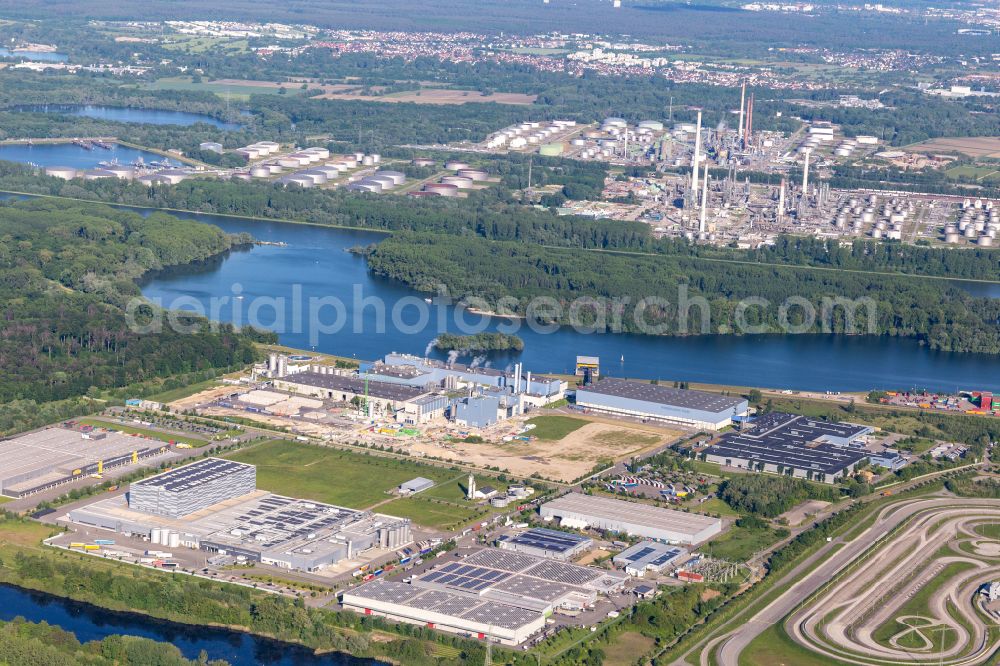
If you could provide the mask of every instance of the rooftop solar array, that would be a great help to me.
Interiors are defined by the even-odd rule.
[[[687,551],[680,548],[657,542],[643,541],[621,552],[612,559],[617,566],[629,566],[639,569],[649,566],[659,569],[664,567],[683,556]]]
[[[802,416],[778,413],[764,414],[756,420],[752,428],[739,432],[727,433],[716,443],[706,448],[704,453],[723,458],[732,458],[830,474],[836,474],[860,461],[868,455],[863,448],[849,445],[851,441],[870,431],[870,427],[844,423],[831,423],[813,420]]]
[[[665,386],[614,378],[606,378],[594,384],[578,389],[578,393],[592,393],[613,396],[671,406],[713,412],[722,412],[743,404],[744,400],[709,392],[681,389]]]
[[[255,466],[243,463],[216,458],[208,458],[132,483],[133,487],[139,486],[158,487],[170,492],[182,492],[229,475],[235,472],[247,469],[255,471]]]
[[[232,529],[238,530],[259,547],[266,549],[281,545],[297,539],[305,538],[312,534],[336,529],[362,517],[361,512],[325,504],[304,501],[277,495],[267,495],[256,502],[245,512],[236,517],[231,524],[230,533]]]
[[[559,531],[541,528],[534,528],[505,540],[509,543],[555,553],[562,553],[576,549],[592,542],[588,537]]]
[[[444,588],[457,593],[498,598],[509,603],[522,604],[533,608],[538,605],[557,604],[561,600],[572,596],[593,597],[596,592],[605,592],[621,585],[625,579],[625,575],[492,548],[483,548],[460,561],[450,562],[415,578],[414,584],[421,587]],[[531,600],[541,601],[545,604],[533,604]]]
[[[348,595],[360,598],[390,603],[419,610],[431,611],[480,623],[514,630],[537,620],[541,617],[539,613],[492,601],[473,599],[444,591],[421,588],[401,583],[378,580],[369,582],[349,591]]]

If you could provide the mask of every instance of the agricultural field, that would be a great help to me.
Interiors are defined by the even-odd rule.
[[[963,154],[973,158],[1000,158],[1000,137],[939,137],[907,146],[904,148],[910,151],[942,154],[957,153]]]
[[[217,81],[203,81],[195,82],[191,77],[183,76],[160,78],[146,87],[156,90],[180,90],[206,92],[211,92],[221,97],[233,100],[248,100],[251,95],[260,94],[279,94],[280,86],[276,84],[270,85],[252,85],[256,82],[232,83],[227,83],[223,80]],[[301,84],[286,84],[286,94],[302,94]]]
[[[960,178],[973,179],[979,182],[991,183],[1000,181],[1000,165],[964,165],[950,168],[945,172],[948,177],[956,179]]]
[[[225,456],[231,459],[256,465],[258,488],[288,496],[315,500],[356,509],[368,508],[392,498],[391,491],[403,482],[419,476],[441,483],[456,478],[455,471],[404,460],[357,453],[290,441],[280,440],[265,443]]]
[[[444,105],[474,103],[493,103],[513,105],[531,105],[538,96],[518,93],[492,93],[484,96],[480,91],[433,88],[421,88],[420,90],[408,91],[378,95],[365,95],[360,90],[353,92],[329,92],[317,95],[315,99],[361,100],[373,102],[396,103],[409,103],[439,105]]]

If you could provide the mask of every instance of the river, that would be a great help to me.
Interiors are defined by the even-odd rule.
[[[163,621],[136,614],[111,611],[92,605],[48,594],[0,584],[0,620],[9,621],[19,616],[36,623],[44,621],[73,633],[80,642],[98,640],[117,634],[139,636],[173,644],[189,659],[197,659],[202,650],[207,651],[209,659],[224,659],[234,666],[380,666],[383,662],[337,653],[317,655],[307,648],[254,635],[225,629]]]
[[[36,105],[13,107],[12,111],[39,113],[56,113],[118,122],[160,125],[175,125],[188,126],[197,123],[206,123],[225,130],[235,130],[240,128],[241,124],[223,121],[208,115],[181,111],[96,105],[57,105]]]
[[[278,325],[281,344],[339,355],[373,360],[392,350],[423,355],[435,336],[436,326],[416,327],[422,295],[370,275],[363,259],[345,252],[345,248],[377,242],[385,236],[376,233],[208,215],[180,214],[219,226],[229,232],[249,232],[262,241],[287,243],[287,247],[267,245],[236,252],[197,267],[187,267],[156,276],[143,285],[143,294],[168,306],[198,301],[208,314],[212,297],[230,297],[230,302],[216,309],[217,320],[246,322],[250,305],[256,297],[285,297],[285,315],[279,323],[272,308],[260,307],[260,322],[273,329]],[[954,391],[959,388],[1000,391],[998,360],[993,356],[930,351],[913,340],[884,337],[801,335],[666,337],[580,333],[568,328],[548,335],[523,327],[516,333],[524,339],[525,349],[521,354],[494,354],[486,360],[495,367],[504,367],[519,359],[531,372],[573,373],[576,354],[600,356],[604,374],[627,377],[808,390],[851,390],[925,388]],[[293,327],[295,291],[300,289],[305,310],[310,296],[337,298],[348,305],[348,322],[339,330],[310,339],[309,326]],[[375,297],[387,304],[384,330],[378,330],[376,306],[361,309],[359,317],[350,317],[355,289],[364,297]],[[430,307],[433,323],[442,317],[446,331],[457,332],[454,307]],[[955,283],[985,295],[1000,297],[1000,284]],[[391,307],[405,297],[412,303],[394,323]],[[504,320],[487,320],[486,330],[495,330]],[[467,315],[470,322],[480,322],[479,316]],[[440,359],[446,356],[431,350],[430,355]],[[333,322],[332,314],[323,320]]]

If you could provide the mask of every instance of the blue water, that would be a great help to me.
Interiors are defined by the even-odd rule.
[[[235,130],[241,128],[240,124],[223,121],[208,115],[180,111],[92,105],[33,105],[14,108],[20,112],[53,113],[86,117],[117,122],[154,124],[155,125],[177,125],[188,126],[197,123],[206,123],[225,130]]]
[[[452,306],[430,307],[430,322],[418,327],[424,295],[370,276],[363,259],[343,251],[349,247],[377,242],[385,236],[374,233],[205,215],[187,214],[192,218],[215,224],[230,232],[249,232],[262,241],[285,241],[288,247],[258,246],[194,268],[186,268],[153,278],[143,286],[143,293],[171,308],[195,301],[212,317],[211,297],[231,297],[214,312],[214,319],[246,323],[255,297],[284,297],[284,317],[276,317],[272,307],[258,306],[258,323],[272,330],[280,325],[281,344],[362,359],[375,359],[390,351],[424,354],[439,329],[460,333]],[[924,387],[943,390],[966,388],[1000,391],[1000,362],[995,356],[933,352],[911,340],[885,337],[851,337],[815,335],[666,337],[580,333],[568,328],[548,335],[523,327],[516,333],[524,339],[525,349],[521,354],[496,354],[487,359],[495,367],[504,367],[518,359],[532,372],[572,373],[576,354],[601,356],[602,373],[619,376],[808,390],[858,390]],[[301,289],[301,312],[308,313],[309,296],[335,298],[346,304],[343,327],[335,332],[310,334],[307,316],[300,328],[293,327],[295,292]],[[362,297],[376,297],[386,304],[385,329],[379,330],[377,308],[371,306],[355,311],[352,305],[356,288]],[[396,323],[391,315],[393,305],[408,303]],[[332,308],[323,311],[322,321],[331,325],[337,317]],[[504,320],[486,318],[485,330],[497,330]],[[980,286],[1000,296],[1000,285]],[[468,322],[479,323],[485,319],[469,314]],[[444,358],[442,354],[430,351],[431,357]]]
[[[115,144],[109,149],[95,148],[88,150],[75,144],[65,143],[66,144],[4,145],[0,146],[0,160],[25,163],[33,163],[41,167],[52,166],[66,166],[82,169],[99,168],[99,162],[115,160],[122,164],[129,164],[141,157],[145,163],[168,159],[157,154]],[[175,165],[181,165],[177,160],[168,160]]]
[[[73,633],[82,642],[102,639],[115,634],[139,636],[173,644],[189,659],[197,659],[201,650],[206,650],[210,659],[223,659],[235,666],[376,666],[383,663],[375,660],[357,658],[341,653],[318,655],[304,647],[231,630],[163,621],[136,614],[111,611],[95,606],[47,594],[0,584],[0,620],[9,621],[19,616],[36,623],[44,621]]]
[[[12,51],[5,48],[0,48],[0,57],[9,58],[22,58],[30,61],[39,62],[67,62],[69,57],[65,54],[54,52],[42,52],[24,51],[16,50]]]

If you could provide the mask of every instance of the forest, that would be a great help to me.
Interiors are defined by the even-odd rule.
[[[73,633],[65,631],[54,624],[28,622],[21,618],[16,618],[12,621],[0,623],[0,652],[5,664],[18,665],[103,666],[226,666],[228,662],[221,660],[189,660],[184,658],[180,650],[174,645],[137,636],[113,635],[101,640],[81,643]]]
[[[447,333],[439,334],[433,343],[437,349],[445,351],[476,352],[485,351],[522,351],[525,343],[518,336],[491,332],[481,332],[470,335],[459,335]]]
[[[0,205],[0,358],[0,364],[5,370],[0,383],[0,401],[5,403],[27,400],[42,402],[65,400],[153,378],[212,368],[232,367],[252,362],[257,334],[187,316],[179,318],[193,330],[191,334],[173,331],[171,325],[147,332],[129,325],[129,300],[141,296],[135,281],[150,271],[202,260],[222,253],[250,239],[226,234],[216,227],[156,213],[144,218],[134,213],[98,205],[38,199]],[[136,311],[136,323],[144,323],[143,313]],[[138,309],[152,314],[148,305]]]
[[[0,161],[0,190],[51,195],[146,207],[179,209],[389,231],[413,231],[460,235],[472,234],[489,240],[516,241],[560,247],[630,251],[733,261],[897,273],[941,277],[1000,281],[1000,250],[984,248],[965,250],[927,247],[858,239],[847,248],[834,241],[782,236],[774,246],[752,251],[693,244],[673,238],[655,239],[645,223],[555,215],[553,211],[522,206],[503,184],[473,194],[466,199],[413,200],[408,198],[371,196],[335,190],[291,190],[270,184],[209,180],[187,180],[175,186],[148,187],[132,182],[111,179],[69,181],[37,175],[27,166]],[[531,178],[550,179],[566,188],[585,190],[595,182],[604,166],[571,167],[566,160],[541,158]],[[512,160],[502,167],[488,160],[483,165],[514,186],[526,186],[527,166],[523,160]]]
[[[772,518],[776,517],[803,501],[810,499],[834,502],[840,499],[841,493],[837,487],[823,487],[801,479],[761,474],[754,475],[742,474],[725,479],[719,490],[719,497],[737,511]]]
[[[553,311],[533,312],[538,321],[577,325],[584,328],[665,334],[818,333],[883,335],[915,338],[932,349],[1000,354],[1000,303],[994,299],[974,298],[944,282],[871,274],[708,261],[684,254],[656,256],[548,248],[516,242],[492,242],[469,236],[462,237],[399,232],[371,249],[367,258],[373,273],[427,292],[439,293],[442,287],[454,298],[477,298],[494,307],[504,296],[515,299],[504,303],[504,308],[525,315],[534,297],[553,296],[561,306]],[[583,297],[600,299],[594,307],[570,308],[571,301]],[[853,322],[838,298],[858,303]],[[706,299],[699,307],[680,307],[699,297]],[[809,306],[787,306],[804,300]],[[747,309],[740,301],[757,303]]]

